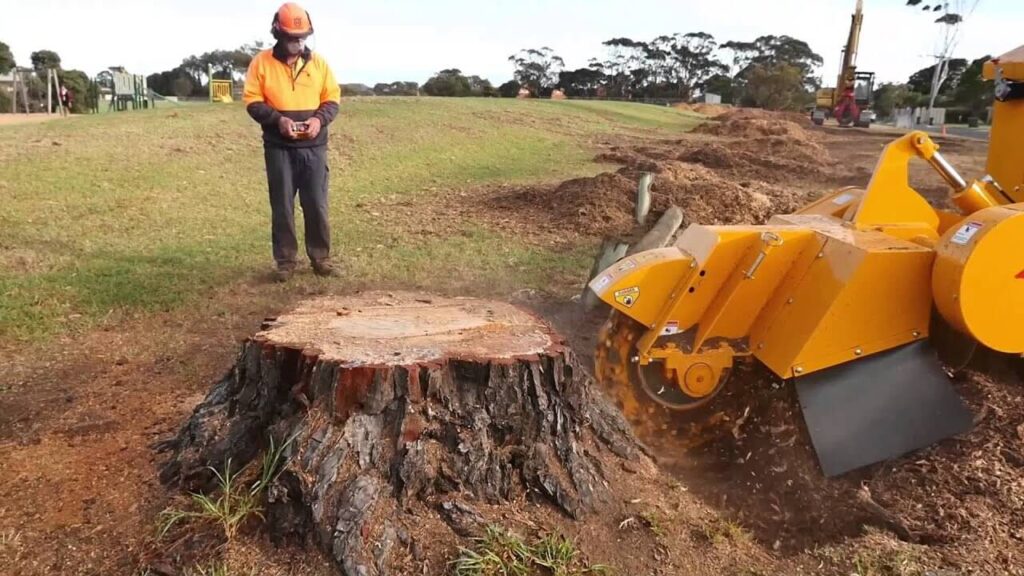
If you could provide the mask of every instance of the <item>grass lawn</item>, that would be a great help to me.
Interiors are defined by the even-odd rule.
[[[0,289],[0,343],[35,341],[88,328],[119,314],[174,309],[231,282],[260,277],[270,269],[269,212],[259,131],[240,105],[163,105],[154,110],[76,117],[68,121],[0,127]],[[413,222],[391,227],[361,206],[387,196],[437,210],[429,201],[441,191],[468,190],[486,183],[513,183],[567,178],[596,172],[590,140],[608,134],[668,134],[692,128],[700,118],[667,108],[625,103],[413,98],[353,98],[343,102],[340,118],[331,128],[331,205],[334,246],[357,285],[468,291],[542,288],[586,273],[589,246],[550,250],[471,221],[453,223],[457,233],[447,238],[418,234]],[[301,243],[301,213],[296,214]]]

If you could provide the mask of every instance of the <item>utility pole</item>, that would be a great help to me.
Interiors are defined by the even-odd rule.
[[[962,16],[958,13],[949,12],[949,3],[944,6],[946,11],[943,17],[935,21],[943,26],[939,52],[936,56],[937,60],[934,68],[929,99],[928,113],[930,119],[939,90],[948,78],[949,68],[949,59],[959,39],[959,25],[962,21]]]
[[[934,13],[942,11],[942,15],[934,21],[942,26],[936,53],[928,107],[928,117],[931,118],[937,96],[942,86],[948,78],[950,57],[959,41],[960,25],[966,17],[972,14],[981,0],[942,0],[934,5],[928,4],[928,0],[908,0],[906,5],[916,8],[920,5],[922,11]]]

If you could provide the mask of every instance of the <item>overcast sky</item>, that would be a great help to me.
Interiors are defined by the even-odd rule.
[[[645,41],[666,33],[706,31],[720,41],[751,40],[763,34],[785,34],[804,40],[826,60],[822,72],[826,85],[833,84],[855,0],[408,0],[308,0],[302,4],[308,9],[317,32],[311,45],[328,59],[341,82],[424,81],[435,71],[453,66],[488,78],[496,85],[512,77],[508,56],[520,48],[550,46],[573,68],[585,66],[590,57],[605,55],[601,42],[616,36]],[[40,49],[57,50],[66,69],[81,69],[92,75],[112,65],[122,65],[136,73],[147,74],[174,68],[186,56],[220,48],[231,48],[259,39],[270,42],[269,23],[280,1],[255,0],[0,0],[0,40],[10,45],[19,64],[28,65],[30,52]],[[902,81],[915,71],[930,64],[939,31],[932,14],[905,6],[906,0],[865,0],[865,19],[858,64],[861,70],[875,71],[881,81]],[[968,58],[1007,52],[1024,42],[1024,0],[982,0],[965,23],[956,56]]]

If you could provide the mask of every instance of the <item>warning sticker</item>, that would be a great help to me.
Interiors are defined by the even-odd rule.
[[[595,284],[595,290],[599,291],[604,289],[611,283],[612,279],[610,276],[606,275],[600,278]]]
[[[633,260],[626,260],[618,266],[615,270],[616,273],[622,273],[632,269],[635,269],[637,265]]]
[[[850,202],[854,197],[854,195],[847,193],[843,193],[832,200],[832,203],[838,205],[844,205]]]
[[[640,293],[639,287],[633,287],[617,291],[614,294],[615,301],[624,306],[630,308],[634,306],[639,297]]]
[[[661,333],[662,336],[666,336],[673,335],[679,333],[679,323],[676,321],[668,321],[663,329]]]
[[[972,221],[962,226],[954,235],[951,239],[951,242],[960,245],[966,245],[984,225],[981,223]]]

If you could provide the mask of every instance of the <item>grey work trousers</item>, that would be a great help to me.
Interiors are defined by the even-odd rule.
[[[296,266],[298,250],[294,218],[294,202],[297,191],[304,217],[306,251],[310,260],[315,263],[328,261],[330,257],[330,232],[328,214],[329,169],[326,154],[326,146],[302,147],[289,148],[265,145],[265,158],[272,218],[272,234],[273,256],[279,268],[292,269]]]

